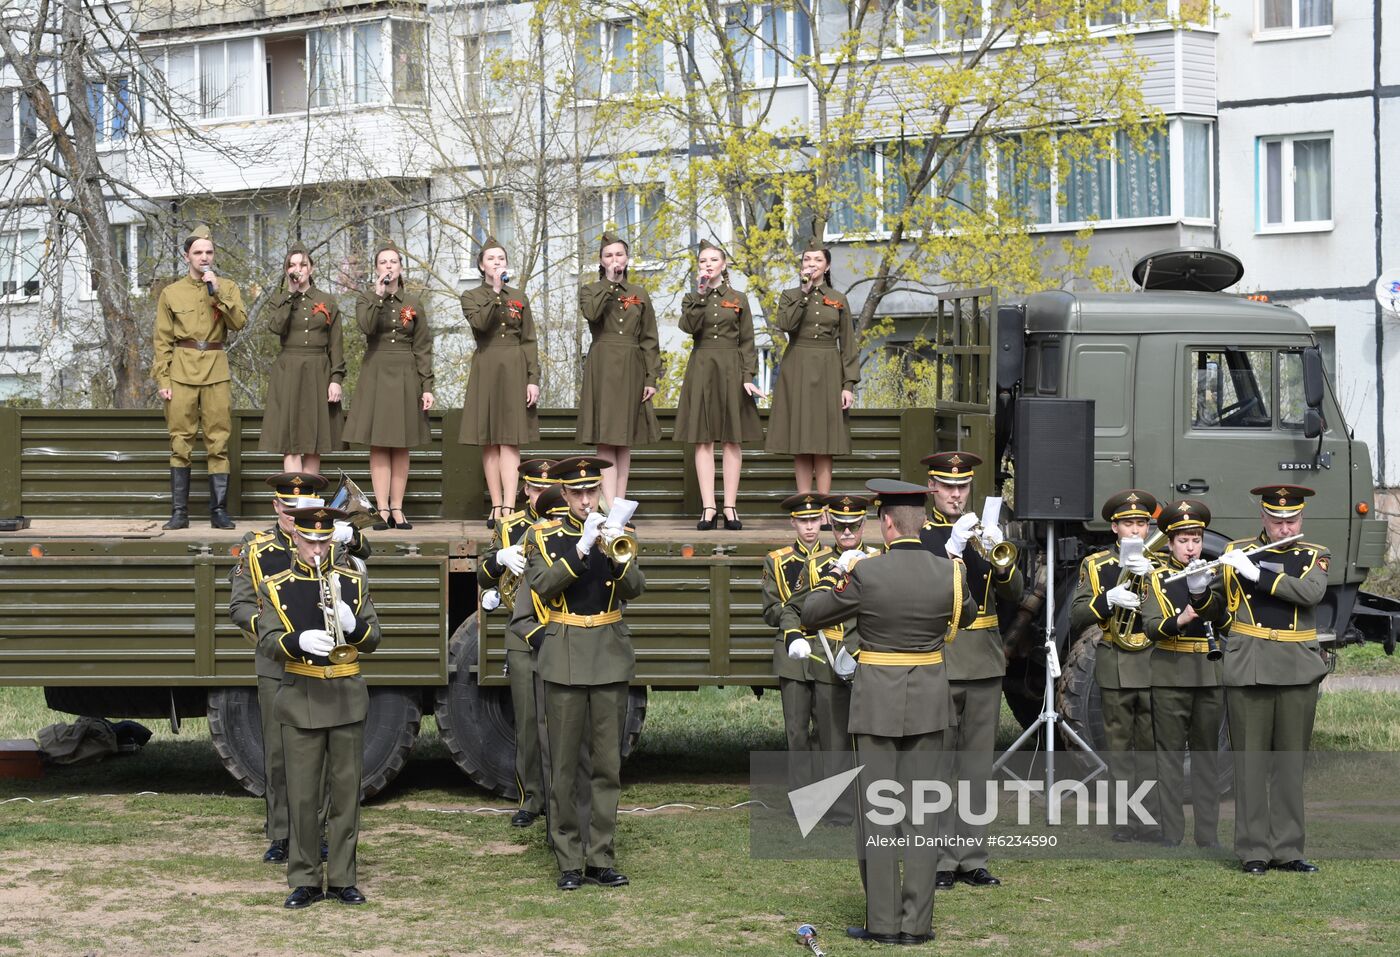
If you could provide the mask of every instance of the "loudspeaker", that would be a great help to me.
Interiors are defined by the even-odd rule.
[[[1018,519],[1066,521],[1088,521],[1094,519],[1093,456],[1094,428],[1094,402],[1090,400],[1021,397],[1016,400],[1013,451],[1015,466],[1015,514]]]

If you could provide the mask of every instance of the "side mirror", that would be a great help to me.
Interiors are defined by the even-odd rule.
[[[1302,351],[1303,380],[1306,405],[1311,409],[1320,409],[1323,403],[1324,383],[1324,372],[1321,351],[1316,346],[1307,348]]]
[[[1319,409],[1311,407],[1304,412],[1304,434],[1307,439],[1317,438],[1322,435],[1325,425],[1324,419]]]

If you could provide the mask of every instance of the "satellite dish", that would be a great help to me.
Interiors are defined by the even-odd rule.
[[[1374,290],[1376,299],[1382,308],[1393,314],[1400,314],[1400,269],[1383,271],[1375,284]]]
[[[1239,258],[1221,249],[1205,247],[1182,247],[1158,251],[1144,256],[1133,267],[1132,278],[1143,290],[1174,290],[1218,292],[1238,282],[1244,274],[1244,266]]]

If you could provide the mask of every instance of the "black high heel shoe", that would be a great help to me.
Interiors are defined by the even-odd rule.
[[[496,516],[499,506],[494,505],[491,506],[489,516],[485,523],[486,527],[490,530],[494,530],[496,527]]]
[[[377,509],[380,516],[380,520],[372,525],[370,529],[379,531],[388,530],[392,525],[391,509]]]
[[[718,517],[718,510],[713,507],[704,507],[702,510],[702,515],[696,526],[697,530],[706,531],[715,530]]]
[[[736,506],[725,506],[723,510],[725,514],[723,520],[723,525],[726,530],[733,531],[742,530],[742,522],[739,520]],[[734,515],[730,519],[730,513]]]
[[[395,521],[392,514],[396,512],[403,517],[404,513],[402,507],[390,508],[390,521],[394,527],[405,530],[412,529],[413,525],[405,517],[400,520]]]

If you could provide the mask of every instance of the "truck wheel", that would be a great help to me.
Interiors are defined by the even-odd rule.
[[[1057,708],[1064,721],[1087,743],[1097,751],[1106,747],[1100,690],[1095,677],[1096,641],[1099,629],[1092,626],[1085,629],[1078,641],[1072,645],[1062,664],[1062,671],[1057,688]]]
[[[472,781],[484,790],[509,798],[518,796],[515,768],[515,729],[509,686],[481,686],[473,670],[478,658],[477,620],[474,615],[461,624],[450,641],[450,672],[448,684],[437,691],[435,712],[440,734],[455,762]],[[639,741],[646,714],[647,690],[641,687],[631,687],[629,693],[621,755],[625,761]]]
[[[403,768],[416,738],[422,715],[419,690],[413,688],[371,687],[364,734],[364,765],[362,777],[362,799],[372,797],[384,790]],[[263,796],[266,787],[261,729],[261,715],[255,687],[234,687],[213,690],[209,693],[207,715],[215,749],[225,767],[238,783],[255,796]]]

